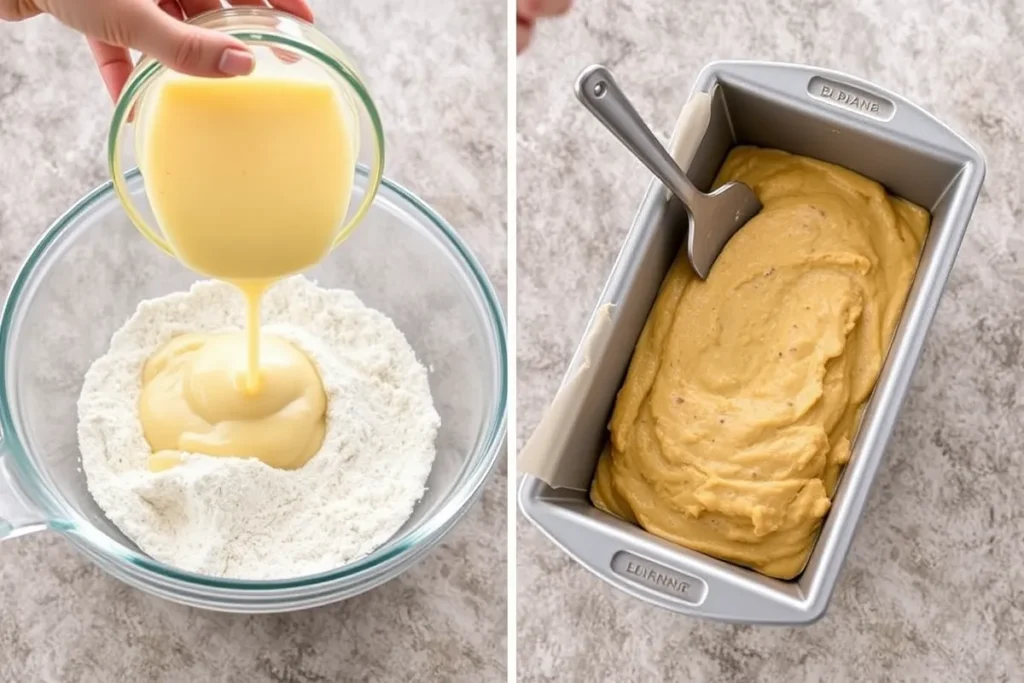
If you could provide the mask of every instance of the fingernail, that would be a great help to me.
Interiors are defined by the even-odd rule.
[[[226,48],[222,54],[218,67],[221,73],[225,75],[232,76],[247,75],[253,71],[255,64],[253,55],[247,51],[236,48]]]

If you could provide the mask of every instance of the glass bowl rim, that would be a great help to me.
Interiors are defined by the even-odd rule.
[[[416,195],[396,182],[382,177],[381,188],[404,201],[444,237],[469,272],[471,282],[485,305],[499,362],[496,376],[497,404],[481,446],[475,452],[483,455],[464,476],[467,480],[436,512],[384,553],[377,552],[333,570],[290,579],[256,580],[223,578],[180,570],[125,547],[97,529],[71,506],[65,504],[41,482],[35,467],[18,435],[6,391],[8,379],[5,358],[14,336],[15,315],[23,294],[48,250],[86,213],[108,197],[117,200],[112,181],[108,181],[83,197],[53,223],[32,249],[14,278],[0,315],[0,454],[10,456],[20,486],[29,494],[30,502],[43,513],[48,528],[73,535],[111,560],[154,573],[163,578],[181,581],[193,586],[240,591],[267,591],[314,587],[344,579],[357,580],[398,562],[408,553],[423,545],[433,545],[449,530],[476,496],[497,462],[506,433],[508,390],[508,354],[504,316],[493,287],[479,262],[457,232],[435,211]],[[124,175],[129,182],[141,177],[137,168]],[[370,173],[360,164],[356,176],[366,178]],[[53,519],[55,509],[61,511],[60,517],[69,519]]]

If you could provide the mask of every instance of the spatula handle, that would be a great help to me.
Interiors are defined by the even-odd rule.
[[[584,70],[577,79],[575,90],[577,97],[584,106],[637,157],[640,161],[689,207],[694,205],[699,199],[699,193],[669,153],[648,127],[619,87],[608,69],[598,64]]]

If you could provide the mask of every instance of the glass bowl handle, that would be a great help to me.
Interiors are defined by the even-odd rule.
[[[41,511],[29,502],[23,493],[10,469],[10,452],[0,436],[0,541],[16,537],[44,529],[48,526],[48,521]]]

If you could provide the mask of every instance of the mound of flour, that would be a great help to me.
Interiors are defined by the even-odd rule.
[[[148,471],[149,446],[144,437],[138,413],[142,367],[149,356],[176,335],[191,332],[213,332],[244,327],[244,302],[231,286],[213,281],[197,282],[189,291],[143,302],[125,325],[112,336],[110,350],[88,370],[78,404],[78,437],[89,491],[110,520],[151,557],[179,568],[216,576],[251,579],[289,578],[333,569],[372,553],[401,527],[422,495],[435,455],[434,441],[440,421],[431,399],[426,371],[401,332],[386,316],[365,306],[351,292],[322,289],[300,275],[283,281],[265,295],[263,306],[264,331],[289,340],[309,356],[321,374],[327,398],[326,431],[322,448],[303,468],[291,471],[274,469],[258,460],[185,454],[183,464],[158,474]]]

